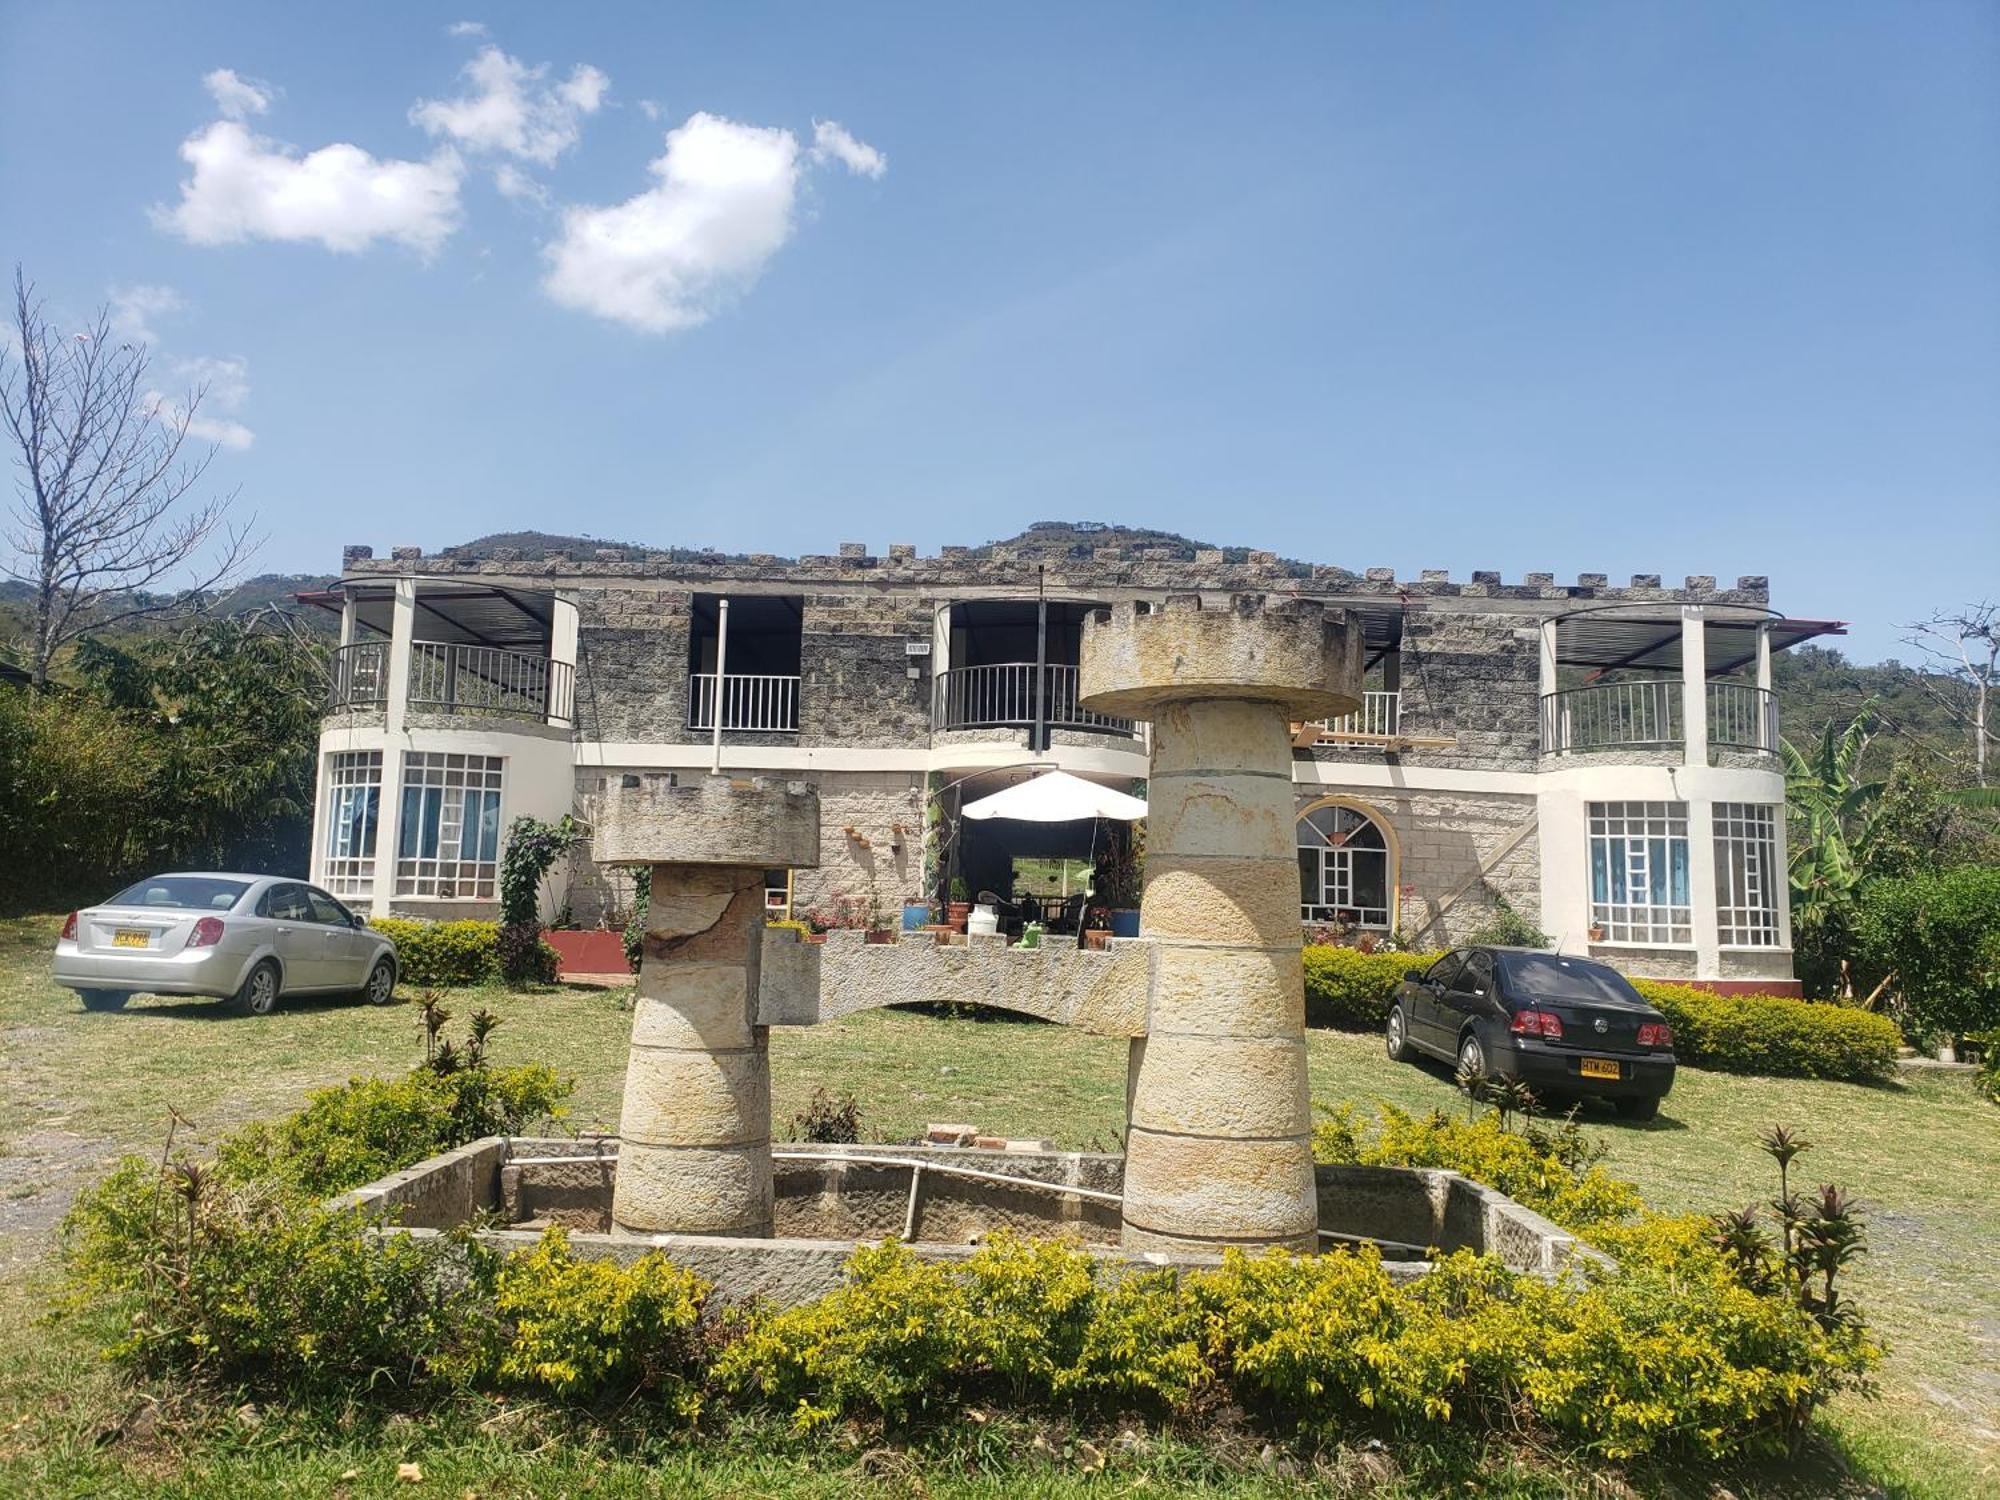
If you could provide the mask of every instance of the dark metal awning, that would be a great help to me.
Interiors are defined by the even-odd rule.
[[[1600,611],[1582,611],[1559,618],[1556,629],[1558,665],[1605,672],[1618,669],[1679,672],[1682,661],[1682,622],[1681,617],[1618,612],[1620,605]],[[1774,654],[1815,638],[1845,634],[1845,622],[1792,619],[1769,615],[1711,616],[1704,621],[1707,674],[1719,675],[1755,662],[1758,630],[1767,629]]]
[[[553,593],[480,584],[431,584],[418,580],[415,597],[415,638],[509,648],[546,648],[551,640],[554,603]],[[347,583],[294,596],[300,602],[339,614],[347,597],[355,601],[357,623],[361,633],[386,637],[392,633],[394,586],[387,583]]]

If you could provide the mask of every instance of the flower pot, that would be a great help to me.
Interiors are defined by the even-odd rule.
[[[915,931],[924,927],[930,921],[931,909],[927,903],[906,903],[902,910],[902,926],[904,931]]]
[[[878,945],[891,944],[895,942],[897,936],[893,931],[885,929],[870,929],[865,932],[864,940],[865,944]]]
[[[1588,940],[1594,943],[1603,942],[1606,929],[1600,924],[1592,924],[1588,930]]]
[[[1083,934],[1083,945],[1085,949],[1100,951],[1108,948],[1111,932],[1107,929],[1086,929]]]
[[[1140,911],[1136,908],[1113,908],[1110,912],[1110,931],[1113,936],[1135,938],[1140,935]]]
[[[946,913],[948,929],[955,932],[965,932],[973,903],[966,901],[952,901],[947,904]]]

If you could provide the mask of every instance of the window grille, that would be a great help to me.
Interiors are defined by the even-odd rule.
[[[379,816],[382,753],[372,752],[339,752],[331,757],[328,779],[328,825],[323,867],[323,880],[330,892],[343,897],[364,898],[373,895],[375,853]]]
[[[1589,804],[1589,849],[1591,868],[1593,924],[1603,929],[1602,941],[1615,944],[1684,945],[1692,943],[1692,926],[1686,805],[1680,802],[1630,801]]]
[[[1777,860],[1776,807],[1767,804],[1716,803],[1713,811],[1719,941],[1722,946],[1764,947],[1778,945],[1780,938],[1777,884],[1785,877]]]
[[[491,901],[496,893],[503,760],[499,757],[437,753],[413,753],[404,757],[395,895]]]

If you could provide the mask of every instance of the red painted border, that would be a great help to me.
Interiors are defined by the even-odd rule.
[[[559,953],[559,974],[621,974],[629,971],[622,932],[600,930],[545,930],[544,939]]]

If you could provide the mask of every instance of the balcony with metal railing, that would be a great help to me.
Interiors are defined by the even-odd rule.
[[[722,730],[758,733],[795,733],[798,729],[799,675],[725,674],[721,680]],[[716,727],[717,679],[713,673],[694,673],[689,676],[688,729],[711,733]]]
[[[1361,706],[1348,714],[1327,720],[1309,721],[1304,728],[1318,731],[1311,744],[1374,743],[1396,739],[1400,732],[1400,691],[1369,690],[1364,692]]]
[[[1677,677],[1592,683],[1544,694],[1541,700],[1541,746],[1545,756],[1625,750],[1676,750],[1686,743],[1681,682]],[[1769,689],[1712,679],[1706,683],[1707,741],[1714,748],[1775,754],[1778,747],[1778,720],[1775,694]]]
[[[1078,666],[1050,663],[1039,668],[1031,662],[958,667],[939,672],[934,679],[934,727],[940,730],[1033,726],[1039,721],[1052,728],[1084,730],[1129,737],[1136,731],[1132,721],[1083,710],[1078,703]]]
[[[569,725],[572,715],[573,667],[540,654],[497,647],[417,640],[411,643],[406,704],[411,713],[512,719],[561,726]],[[338,647],[332,655],[327,711],[381,710],[388,704],[390,643],[376,639]]]

